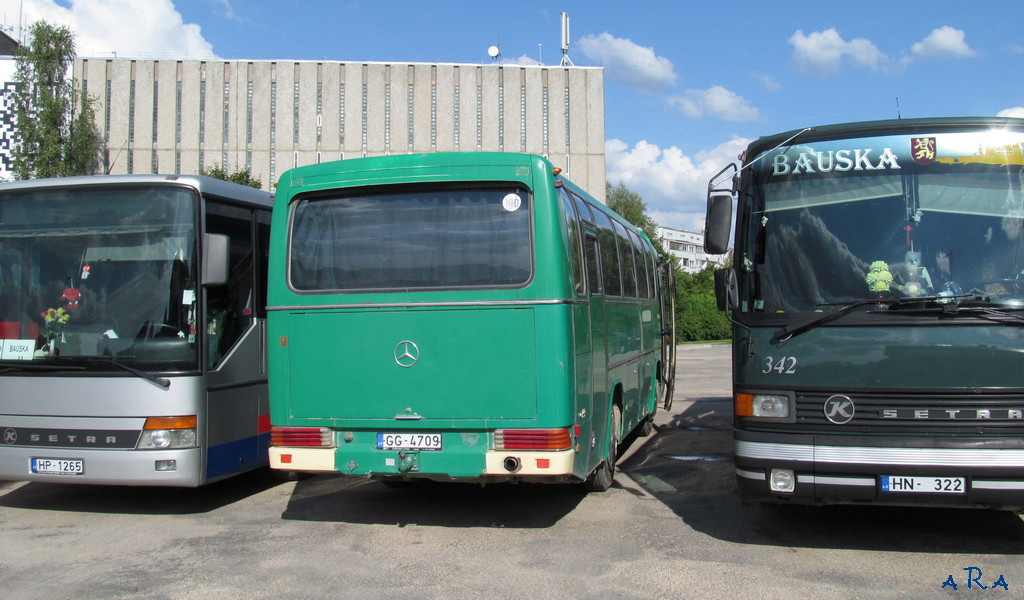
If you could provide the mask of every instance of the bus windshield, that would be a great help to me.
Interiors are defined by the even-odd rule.
[[[823,307],[872,299],[908,299],[967,294],[984,301],[1024,307],[1024,134],[1000,131],[852,138],[804,143],[772,150],[760,157],[742,192],[745,199],[741,222],[748,224],[736,244],[742,255],[737,263],[741,289],[740,311],[778,315],[822,311]]]
[[[413,186],[381,192],[340,192],[296,200],[292,216],[289,258],[290,285],[299,292],[309,292],[473,288],[483,287],[498,288],[523,287],[532,277],[530,194],[524,189],[511,186],[448,186]]]
[[[196,192],[184,187],[95,186],[0,191],[0,337],[5,341],[4,364],[9,365],[64,365],[115,371],[112,362],[149,370],[186,370],[199,368],[196,335]]]

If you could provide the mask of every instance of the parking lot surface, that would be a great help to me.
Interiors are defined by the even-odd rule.
[[[671,411],[659,411],[653,436],[629,441],[611,491],[586,495],[575,486],[416,483],[396,490],[375,482],[326,474],[288,482],[263,471],[195,490],[0,482],[0,596],[19,599],[98,598],[733,598],[1024,598],[1024,524],[1018,514],[1003,511],[870,507],[769,507],[741,505],[736,496],[732,462],[729,350],[724,344],[680,345],[676,398]]]

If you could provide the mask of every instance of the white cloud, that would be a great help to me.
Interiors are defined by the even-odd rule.
[[[977,53],[966,44],[964,31],[944,26],[933,30],[923,41],[914,44],[911,49],[914,56],[921,58],[959,58],[976,56]]]
[[[614,185],[622,182],[627,188],[640,194],[648,207],[648,214],[660,225],[697,232],[703,231],[708,180],[729,163],[735,162],[737,155],[752,141],[735,137],[710,151],[700,152],[693,156],[687,156],[676,146],[663,149],[646,141],[640,141],[632,148],[618,139],[607,140],[605,146],[607,180]]]
[[[23,10],[26,27],[38,20],[44,20],[52,24],[66,26],[74,33],[77,55],[82,56],[109,56],[115,53],[119,56],[155,58],[169,57],[190,58],[216,58],[211,44],[203,38],[200,28],[197,24],[185,23],[171,0],[147,0],[144,8],[135,0],[72,0],[68,8],[52,0],[24,0]],[[19,5],[13,0],[4,0],[0,5],[0,10],[9,16],[19,14]]]
[[[775,92],[781,90],[782,86],[775,78],[768,74],[764,73],[752,73],[751,75],[759,82],[766,91]]]
[[[602,65],[608,77],[621,84],[647,91],[654,91],[675,83],[676,77],[672,63],[666,58],[657,56],[652,48],[640,46],[628,39],[617,38],[605,32],[599,35],[590,35],[582,37],[575,45],[585,57]]]
[[[675,96],[668,99],[670,104],[678,107],[685,116],[692,118],[699,118],[705,116],[711,116],[727,121],[752,121],[757,119],[759,114],[757,108],[749,105],[743,97],[722,87],[717,85],[705,90],[690,89],[686,91],[684,96]]]
[[[1001,117],[1009,117],[1024,118],[1024,107],[1017,106],[1019,107],[1014,107],[1005,109],[998,112],[996,116]]]
[[[870,41],[861,37],[846,42],[834,28],[806,35],[799,29],[788,41],[794,47],[792,55],[799,71],[817,77],[822,77],[838,73],[845,61],[851,61],[858,67],[876,70],[885,67],[891,60]]]

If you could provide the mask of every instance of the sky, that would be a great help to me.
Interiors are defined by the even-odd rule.
[[[561,59],[561,11],[570,15],[569,58],[575,66],[603,66],[605,71],[605,136],[607,180],[640,193],[656,223],[690,231],[702,232],[707,181],[758,137],[810,126],[863,120],[947,116],[1024,116],[1024,4],[1021,0],[801,2],[738,0],[690,1],[563,0],[559,3],[518,0],[514,2],[379,0],[0,0],[0,24],[14,37],[19,25],[42,19],[68,27],[75,33],[77,53],[84,57],[360,61],[559,65]],[[489,46],[499,46],[500,58],[489,57]]]

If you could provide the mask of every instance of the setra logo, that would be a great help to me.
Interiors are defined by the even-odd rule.
[[[398,343],[393,352],[396,363],[403,368],[408,368],[413,366],[419,361],[419,350],[416,344],[411,341],[405,340]]]
[[[14,445],[17,441],[17,431],[12,428],[5,428],[3,435],[3,441],[5,444]]]
[[[833,395],[826,400],[824,404],[824,414],[829,421],[835,424],[841,425],[850,422],[854,416],[855,412],[855,407],[853,402],[849,397],[842,395]]]

